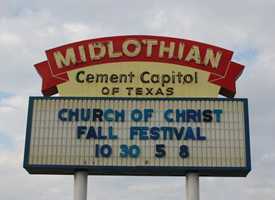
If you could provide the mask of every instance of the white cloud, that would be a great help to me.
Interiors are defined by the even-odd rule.
[[[12,96],[7,98],[3,98],[0,102],[0,132],[4,134],[5,134],[13,139],[15,143],[19,142],[22,147],[22,142],[24,141],[25,125],[27,113],[27,98],[22,96]]]
[[[20,44],[21,40],[16,34],[7,32],[5,33],[6,32],[0,34],[0,44],[4,46],[16,45]]]

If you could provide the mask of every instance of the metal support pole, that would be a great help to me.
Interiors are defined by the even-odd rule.
[[[74,200],[87,200],[87,185],[88,173],[84,171],[79,171],[74,174]]]
[[[186,175],[186,195],[187,193],[186,198],[188,200],[199,200],[199,174],[195,173],[190,173]]]

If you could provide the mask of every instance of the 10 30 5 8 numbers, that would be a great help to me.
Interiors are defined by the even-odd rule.
[[[141,148],[137,145],[131,145],[121,144],[119,150],[119,156],[122,158],[138,158],[141,154]],[[108,144],[104,144],[100,145],[101,144],[96,144],[95,147],[95,157],[97,158],[102,157],[104,158],[108,158],[112,156],[113,152],[112,146]],[[160,158],[165,158],[167,154],[166,152],[166,148],[165,144],[156,144],[155,147],[155,152],[154,156],[157,158],[162,159]],[[189,154],[189,149],[187,145],[180,145],[178,149],[178,156],[183,159],[185,159],[189,157],[190,153]]]

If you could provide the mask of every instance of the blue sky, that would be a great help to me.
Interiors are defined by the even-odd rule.
[[[33,67],[35,63],[45,60],[45,50],[64,44],[85,39],[114,35],[139,34],[162,35],[195,40],[223,47],[234,51],[234,60],[246,65],[245,71],[237,83],[237,97],[247,97],[249,101],[252,156],[252,171],[247,178],[201,178],[201,199],[241,199],[246,200],[275,199],[274,187],[275,143],[274,137],[275,123],[275,81],[274,77],[275,71],[275,44],[274,40],[275,32],[274,14],[275,6],[275,0],[215,1],[187,1],[183,0],[167,1],[156,0],[150,1],[141,0],[137,1],[85,0],[81,1],[65,0],[58,1],[20,0],[0,0],[0,75],[0,163],[0,198],[9,200],[60,199],[71,200],[73,189],[73,176],[45,176],[39,175],[31,176],[22,167],[25,133],[28,95],[40,95],[41,80]],[[110,193],[113,200],[120,199],[148,199],[152,200],[169,199],[185,199],[185,182],[184,177],[98,177],[89,177],[88,199],[103,199],[110,198]]]

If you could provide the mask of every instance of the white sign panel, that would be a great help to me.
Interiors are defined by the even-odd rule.
[[[212,176],[246,176],[250,169],[250,158],[247,101],[246,99],[189,98],[159,99],[96,98],[60,97],[46,98],[42,97],[30,97],[24,166],[30,173],[71,174],[78,170],[86,170],[90,174],[141,175],[184,175],[188,172],[197,172],[201,175]]]

